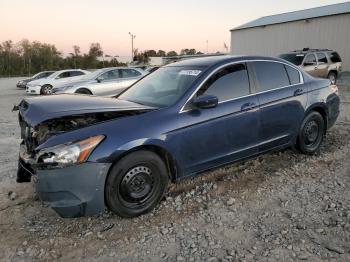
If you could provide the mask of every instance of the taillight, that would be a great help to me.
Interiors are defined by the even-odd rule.
[[[338,94],[338,89],[337,85],[330,85],[330,90],[331,88],[332,93],[334,93]]]

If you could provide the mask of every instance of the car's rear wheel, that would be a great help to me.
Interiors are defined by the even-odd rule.
[[[315,111],[311,111],[305,118],[302,123],[298,136],[297,147],[302,153],[307,154],[314,154],[318,152],[324,136],[325,130],[325,122],[321,114]]]
[[[50,85],[45,85],[41,87],[40,94],[43,95],[51,95],[52,93],[52,86]]]
[[[166,166],[161,158],[155,153],[148,151],[136,151],[126,156],[119,161],[115,165],[111,170],[107,179],[105,189],[105,197],[106,203],[110,210],[120,216],[125,217],[134,217],[151,211],[160,201],[164,195],[167,189],[169,180]]]
[[[80,88],[82,89],[78,89],[75,93],[80,94],[92,95],[91,91],[85,88]]]
[[[337,78],[337,76],[335,72],[330,72],[328,76],[328,78],[331,82],[331,84],[336,84]]]

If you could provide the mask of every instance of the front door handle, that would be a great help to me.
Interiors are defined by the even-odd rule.
[[[256,104],[252,102],[248,102],[244,104],[241,106],[241,111],[247,111],[255,107],[256,105]]]
[[[294,96],[299,96],[299,95],[303,94],[303,89],[299,88],[294,91]]]

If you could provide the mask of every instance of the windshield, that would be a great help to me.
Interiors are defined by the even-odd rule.
[[[63,72],[64,71],[57,71],[47,77],[47,78],[51,78],[49,79],[54,78]]]
[[[301,65],[304,58],[304,54],[283,54],[278,57],[281,58],[288,61],[288,62],[293,63],[293,64],[298,66]]]
[[[88,73],[80,79],[83,80],[89,80],[97,78],[99,75],[105,71],[107,70],[104,69],[100,69],[96,70],[90,73]]]
[[[159,69],[151,74],[142,79],[127,90],[118,97],[120,99],[126,100],[150,106],[165,107],[172,105],[185,93],[194,81],[200,74],[202,72],[199,68],[179,67],[165,67]]]

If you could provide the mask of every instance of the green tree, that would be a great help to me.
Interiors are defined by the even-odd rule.
[[[185,48],[187,49],[182,49],[180,53],[182,55],[195,55],[196,54],[196,50],[192,48],[193,49],[189,49]]]
[[[165,57],[166,56],[166,52],[163,50],[158,50],[157,55],[157,56],[161,57]]]
[[[89,55],[90,57],[95,58],[103,56],[103,51],[100,44],[98,43],[92,43],[90,44]]]
[[[157,56],[157,52],[154,50],[146,50],[148,51],[144,51],[144,54],[148,56],[148,57],[152,57]]]
[[[170,51],[165,55],[168,56],[177,56],[178,55],[176,51]]]

